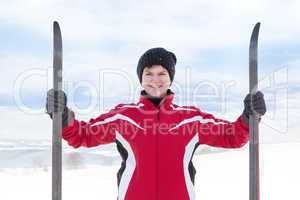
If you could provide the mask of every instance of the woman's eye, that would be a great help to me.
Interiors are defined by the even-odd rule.
[[[165,73],[160,73],[162,74],[157,74],[160,76],[168,75]],[[147,73],[146,72],[145,76],[151,76],[153,74]]]

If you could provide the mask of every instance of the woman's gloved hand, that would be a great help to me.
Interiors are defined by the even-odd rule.
[[[67,97],[63,90],[57,90],[51,89],[47,92],[46,107],[46,113],[52,118],[54,112],[61,112],[62,114],[62,127],[64,127],[68,125],[72,120],[74,117],[74,112],[67,107]]]
[[[244,100],[244,105],[243,118],[246,123],[249,124],[249,116],[254,113],[254,114],[258,114],[259,119],[260,121],[260,117],[266,113],[266,107],[263,93],[259,91],[258,91],[253,95],[252,96],[252,104],[251,101],[251,97],[250,93],[248,94],[247,95]]]

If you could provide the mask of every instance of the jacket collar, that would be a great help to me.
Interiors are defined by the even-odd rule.
[[[145,108],[145,109],[149,109],[153,110],[163,108],[161,107],[168,108],[172,104],[174,96],[174,93],[170,90],[172,89],[168,89],[167,91],[167,95],[163,98],[157,107],[154,104],[149,98],[149,95],[147,98],[147,94],[144,89],[143,91],[142,89],[139,102],[143,104]]]

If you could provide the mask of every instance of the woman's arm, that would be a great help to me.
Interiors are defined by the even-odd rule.
[[[206,144],[217,147],[230,148],[237,148],[241,147],[247,143],[249,139],[249,115],[254,114],[252,113],[257,113],[259,117],[266,113],[266,107],[263,92],[258,91],[253,95],[247,94],[244,100],[244,110],[242,115],[238,117],[238,119],[234,122],[230,122],[226,120],[220,119],[215,118],[213,115],[199,111],[200,119],[199,137],[200,143]]]
[[[200,144],[205,144],[216,147],[231,148],[240,148],[248,142],[249,138],[249,129],[247,124],[243,120],[242,115],[238,117],[238,119],[234,122],[230,122],[226,120],[215,118],[213,115],[201,112],[200,113],[201,118],[198,131],[199,135],[199,140]]]
[[[71,121],[67,126],[62,129],[62,135],[63,139],[67,141],[69,145],[75,148],[84,147],[94,147],[102,144],[106,144],[111,143],[115,141],[115,132],[118,127],[119,120],[114,116],[117,114],[117,109],[115,108],[106,113],[101,115],[95,119],[90,119],[89,122],[81,121],[76,120],[74,116]]]
[[[89,122],[75,120],[75,115],[73,111],[67,107],[67,97],[63,90],[55,91],[54,89],[50,89],[47,93],[46,106],[46,112],[52,119],[52,114],[57,111],[62,113],[62,136],[68,143],[70,145],[76,148],[81,146],[86,147],[93,147],[101,144],[105,144],[109,143],[114,142],[115,138],[115,131],[117,126],[118,119],[114,117],[117,113],[117,108],[119,105],[112,109],[107,113],[102,114],[98,118],[94,119],[90,119]]]

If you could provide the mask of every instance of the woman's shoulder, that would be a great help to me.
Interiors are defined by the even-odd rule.
[[[142,106],[142,104],[140,103],[121,103],[115,106],[116,109],[133,108],[138,108]]]
[[[184,112],[184,110],[188,111],[192,111],[199,112],[200,110],[200,109],[194,106],[190,106],[182,105],[181,106],[176,104],[172,104],[171,107],[175,110],[183,110]]]

